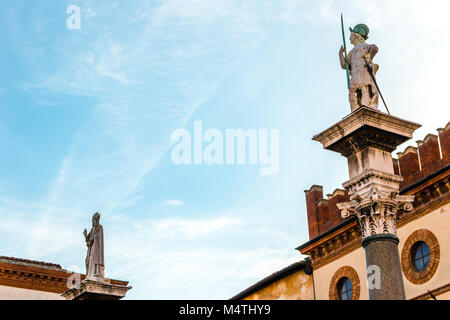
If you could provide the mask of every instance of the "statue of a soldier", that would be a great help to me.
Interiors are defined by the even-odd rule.
[[[376,85],[370,74],[367,65],[371,69],[374,77],[378,69],[378,65],[373,63],[373,59],[378,51],[378,47],[372,44],[368,44],[365,42],[368,38],[369,28],[364,24],[357,24],[354,28],[350,28],[351,35],[350,40],[351,44],[354,46],[347,56],[347,62],[351,78],[349,88],[349,99],[352,112],[362,106],[371,107],[377,109],[378,107],[378,93]],[[344,48],[342,45],[339,52],[341,68],[346,69],[346,65],[344,55]]]
[[[104,278],[104,248],[103,227],[99,222],[100,218],[100,214],[98,212],[93,215],[92,220],[92,228],[88,234],[85,228],[84,232],[83,232],[88,250],[87,249],[86,264],[86,279]]]

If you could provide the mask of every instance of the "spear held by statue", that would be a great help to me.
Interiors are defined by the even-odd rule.
[[[367,25],[360,23],[353,28],[349,28],[351,33],[350,38],[350,43],[354,46],[347,55],[347,51],[344,28],[343,16],[341,13],[341,26],[343,42],[339,52],[341,67],[346,70],[347,84],[349,91],[349,100],[352,112],[363,106],[378,109],[378,95],[380,96],[389,115],[389,110],[378,86],[375,75],[378,65],[372,66],[372,60],[378,51],[378,47],[373,44],[366,43],[369,33],[369,29]]]
[[[383,102],[388,113],[389,114],[390,114],[389,110],[386,104],[382,94],[380,90],[374,75],[373,72],[373,68],[368,62],[365,56],[363,56],[363,58],[364,60],[368,71],[371,76],[372,79]]]

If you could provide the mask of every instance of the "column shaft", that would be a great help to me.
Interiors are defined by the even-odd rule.
[[[405,294],[401,268],[400,258],[398,250],[398,238],[394,235],[388,234],[380,235],[371,236],[363,240],[363,246],[365,250],[366,264],[368,272],[369,298],[371,300],[405,300]],[[373,284],[373,278],[369,278],[378,276],[373,273],[380,271],[380,285],[378,289]],[[371,268],[370,266],[376,266]]]

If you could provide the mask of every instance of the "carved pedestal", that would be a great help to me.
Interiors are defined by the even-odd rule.
[[[372,273],[367,276],[374,276],[372,272],[379,272],[380,285],[369,286],[369,298],[374,300],[393,299],[401,300],[405,298],[398,247],[398,239],[396,235],[397,214],[399,210],[408,211],[412,209],[413,196],[399,196],[399,186],[403,178],[395,174],[391,154],[397,146],[411,138],[413,132],[421,125],[391,116],[371,108],[362,107],[353,112],[338,123],[312,138],[321,142],[324,148],[340,153],[347,158],[350,179],[343,184],[350,197],[350,202],[337,204],[343,218],[356,216],[361,227],[362,237],[362,244],[365,250],[367,268]]]
[[[65,299],[70,300],[117,300],[121,299],[126,296],[126,292],[132,287],[128,286],[123,286],[115,284],[111,284],[109,279],[102,278],[104,279],[100,279],[92,280],[86,279],[80,282],[78,286],[71,288],[73,289],[68,290],[61,294]]]

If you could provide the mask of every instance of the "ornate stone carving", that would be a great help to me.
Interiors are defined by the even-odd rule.
[[[398,224],[402,225],[407,223],[412,220],[416,219],[428,213],[441,204],[446,203],[450,198],[450,189],[448,189],[442,181],[449,178],[445,178],[445,177],[434,183],[427,185],[422,185],[419,189],[414,192],[415,196],[414,202],[413,204],[414,210],[412,214],[407,214],[406,215],[404,211],[400,211],[398,215]],[[427,194],[432,194],[431,192],[427,192],[428,189],[433,190],[436,188],[440,188],[440,192],[434,192],[432,197],[427,196]]]
[[[359,247],[361,242],[360,232],[359,229],[360,229],[359,224],[355,224],[348,229],[344,230],[337,234],[331,237],[320,244],[302,252],[302,253],[310,256],[311,260],[313,266],[317,268],[330,262],[333,261]]]
[[[398,185],[401,181],[401,177],[372,170],[370,170],[343,184],[349,192],[351,201],[336,204],[341,211],[342,218],[346,219],[353,215],[357,217],[360,225],[363,239],[370,236],[378,234],[396,234],[396,228],[397,214],[399,210],[407,211],[411,211],[413,207],[414,196],[403,196],[398,194]]]

